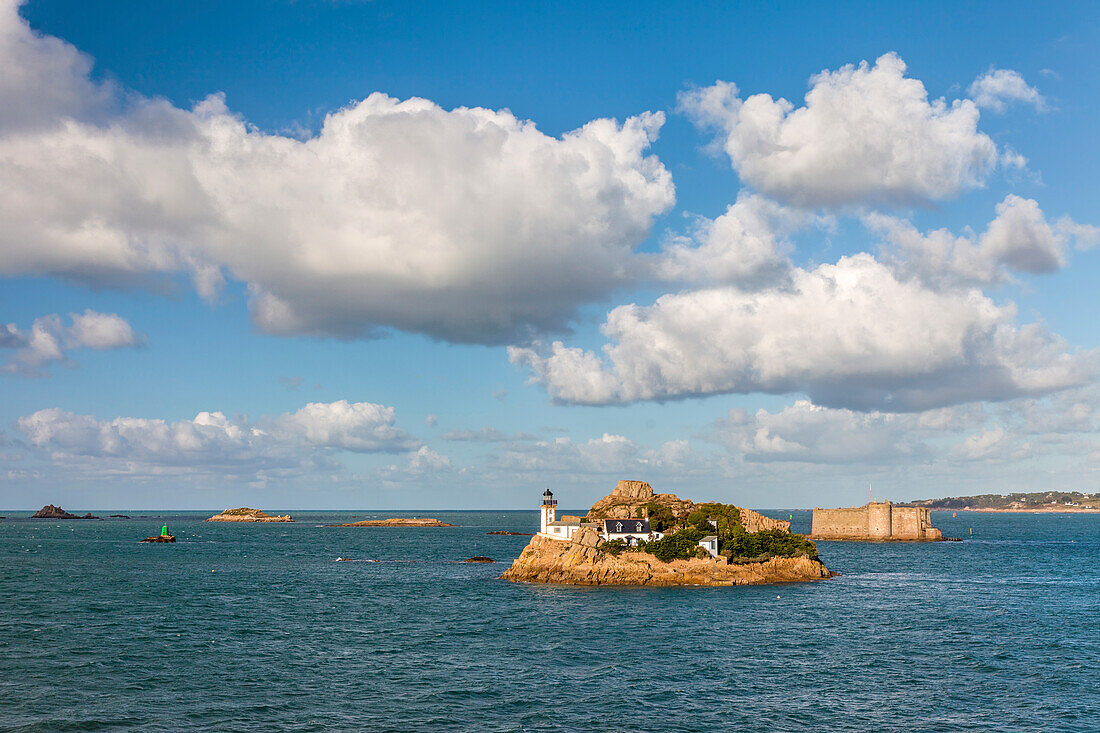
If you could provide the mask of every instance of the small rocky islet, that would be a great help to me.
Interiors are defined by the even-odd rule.
[[[769,518],[744,508],[712,502],[699,504],[670,494],[656,494],[648,483],[637,481],[620,481],[613,492],[596,503],[584,518],[545,522],[544,508],[544,525],[566,526],[569,539],[550,536],[544,526],[501,578],[516,582],[569,584],[577,585],[702,586],[749,585],[816,580],[833,576],[818,558],[815,545],[800,535],[791,535],[789,522]],[[651,532],[649,541],[631,542],[603,537],[599,529],[603,520],[631,520]],[[719,553],[715,556],[700,545],[707,540],[718,540]],[[543,503],[553,518],[553,497],[547,492]],[[652,526],[669,532],[656,540],[657,533],[648,528]]]
[[[76,515],[65,511],[59,506],[48,504],[30,517],[33,519],[55,519],[53,520],[63,519],[67,520],[72,519],[101,519],[97,516],[93,516],[90,512],[83,515]]]
[[[325,525],[327,527],[411,527],[415,528],[424,527],[453,527],[457,525],[445,523],[433,518],[389,518],[380,520],[364,520],[348,523]]]
[[[242,507],[234,509],[228,509],[203,521],[212,522],[257,522],[266,523],[277,522],[282,523],[293,522],[291,515],[274,516],[260,510],[247,507]]]

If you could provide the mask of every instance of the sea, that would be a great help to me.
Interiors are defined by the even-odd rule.
[[[0,524],[0,731],[719,731],[1100,731],[1100,515],[933,512],[933,524],[961,543],[818,543],[821,559],[839,576],[818,582],[726,588],[593,588],[508,583],[498,577],[529,541],[527,537],[486,535],[492,530],[535,531],[537,511],[430,512],[456,528],[338,528],[329,524],[416,512],[293,512],[294,524],[202,523],[206,513],[124,512],[133,518],[79,521],[29,520],[29,513],[5,512]],[[795,531],[809,531],[809,512],[767,511],[767,515],[793,519]],[[140,544],[167,522],[176,544]],[[494,565],[461,562],[475,554],[492,557]]]

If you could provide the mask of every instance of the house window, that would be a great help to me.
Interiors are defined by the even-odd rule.
[[[617,532],[621,532],[623,526],[621,522],[617,522],[616,525],[616,530]]]

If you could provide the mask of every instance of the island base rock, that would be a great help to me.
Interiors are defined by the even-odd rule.
[[[509,581],[585,585],[677,586],[687,585],[714,586],[751,585],[824,579],[832,575],[820,561],[802,557],[775,558],[762,562],[742,564],[726,564],[724,559],[702,559],[676,560],[666,563],[645,552],[623,552],[617,556],[597,550],[595,532],[586,529],[577,533],[573,542],[535,536],[509,569],[501,577]]]

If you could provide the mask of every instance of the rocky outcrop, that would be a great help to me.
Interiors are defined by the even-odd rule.
[[[514,532],[512,531],[497,530],[495,531],[490,531],[485,534],[490,535],[515,536],[533,536],[533,533]]]
[[[145,538],[140,542],[147,543],[172,543],[176,542],[176,538],[171,535],[157,535]]]
[[[453,524],[448,524],[432,518],[390,518],[382,520],[365,520],[349,523],[329,525],[324,525],[330,527],[453,527]]]
[[[37,519],[99,519],[99,517],[94,516],[90,513],[80,516],[64,511],[61,507],[50,504],[45,506],[31,517]]]
[[[261,510],[244,507],[234,509],[228,509],[217,515],[211,517],[204,521],[213,522],[294,522],[290,515],[275,516],[269,515]]]
[[[630,585],[663,586],[695,585],[714,586],[748,585],[813,580],[830,577],[830,573],[821,562],[804,557],[774,558],[765,562],[742,564],[726,564],[724,559],[702,559],[676,560],[666,563],[647,553],[627,551],[615,556],[598,550],[599,540],[595,530],[585,528],[578,531],[571,542],[535,536],[520,556],[501,577],[514,582],[558,583],[584,585]]]
[[[694,505],[692,501],[679,499],[675,494],[656,494],[648,483],[639,481],[621,480],[611,494],[596,502],[587,515],[589,522],[609,518],[631,518],[639,516],[639,512],[647,503],[654,502],[660,505],[669,507],[676,516],[689,513]]]
[[[463,561],[469,563],[495,563],[496,561],[491,558],[484,556],[474,556]]]
[[[779,520],[767,517],[749,509],[739,507],[740,522],[747,532],[754,532],[766,530],[773,530],[777,529],[786,532],[790,532],[790,522],[786,520]]]
[[[674,494],[658,494],[647,482],[628,480],[620,480],[612,493],[596,502],[587,515],[589,522],[609,518],[631,518],[644,516],[646,504],[652,502],[669,508],[675,516],[683,516],[689,513],[698,505],[694,502],[680,498]],[[766,517],[752,510],[739,507],[742,524],[748,532],[776,529],[789,532],[791,522]]]

